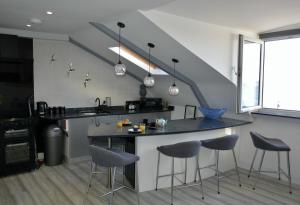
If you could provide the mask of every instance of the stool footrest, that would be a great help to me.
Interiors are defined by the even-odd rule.
[[[160,178],[161,177],[165,177],[172,176],[172,174],[167,174],[163,175],[159,175],[158,177]],[[174,173],[174,175],[178,175],[186,173],[184,172],[177,172],[179,173]]]

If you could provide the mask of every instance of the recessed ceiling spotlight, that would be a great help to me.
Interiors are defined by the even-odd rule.
[[[26,27],[31,27],[31,25],[29,24],[27,24]]]
[[[54,13],[51,11],[47,11],[46,14],[48,15],[52,15]]]

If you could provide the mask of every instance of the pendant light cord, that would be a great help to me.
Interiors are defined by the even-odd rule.
[[[119,64],[121,64],[120,56],[121,48],[121,27],[119,27]]]
[[[148,72],[149,76],[151,73],[150,72],[151,58],[151,47],[149,45],[149,74]]]
[[[174,61],[174,68],[173,81],[174,86],[175,84],[175,78],[176,80],[175,75],[175,65],[176,63]]]

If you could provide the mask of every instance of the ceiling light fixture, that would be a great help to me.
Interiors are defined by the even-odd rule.
[[[46,14],[49,15],[53,15],[53,12],[51,11],[47,11]]]
[[[149,75],[145,76],[144,80],[144,84],[146,87],[150,87],[149,88],[154,86],[155,82],[154,78],[153,77],[150,72],[151,62],[151,48],[154,48],[155,46],[154,44],[150,43],[148,43],[149,51],[149,69],[148,74]]]
[[[31,27],[31,24],[27,24],[26,27]]]
[[[169,87],[169,94],[172,96],[177,96],[179,93],[179,89],[176,85],[175,80],[176,79],[175,72],[175,64],[179,62],[177,59],[173,58],[172,60],[174,64],[173,66],[174,66],[173,80],[173,84]]]
[[[118,76],[124,76],[126,72],[126,67],[123,63],[122,65],[121,58],[121,29],[125,27],[125,24],[120,22],[117,23],[117,24],[119,28],[119,40],[118,38],[119,42],[119,58],[118,62],[115,66],[115,74]]]

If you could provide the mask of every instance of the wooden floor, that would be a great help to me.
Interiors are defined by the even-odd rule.
[[[88,162],[82,162],[71,165],[64,165],[53,167],[48,167],[44,166],[33,172],[4,178],[0,178],[0,205],[82,205],[88,179],[89,167]],[[194,205],[198,204],[213,205],[277,205],[281,204],[300,205],[300,187],[294,188],[292,196],[289,194],[286,186],[280,185],[281,182],[273,178],[265,177],[258,183],[256,191],[252,191],[252,179],[247,178],[245,170],[241,170],[242,187],[237,186],[236,175],[232,175],[228,178],[224,178],[221,183],[221,195],[216,194],[216,182],[215,178],[204,179],[205,199],[201,200],[200,190],[199,187],[191,187],[174,191],[174,205]],[[169,188],[163,190],[140,193],[141,205],[159,205],[170,204]],[[91,191],[85,204],[88,205],[98,205],[107,204],[106,198],[100,199],[96,196],[105,191],[103,177],[95,180]],[[114,197],[114,204],[124,205],[137,204],[136,195],[127,190],[120,190]],[[227,174],[235,173],[231,171]]]

